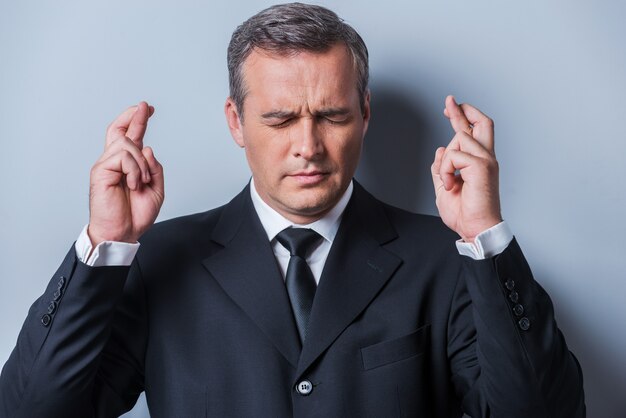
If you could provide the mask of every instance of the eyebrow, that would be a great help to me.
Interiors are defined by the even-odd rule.
[[[278,110],[275,110],[268,112],[261,115],[262,119],[280,119],[292,117],[296,115],[296,113],[292,111]]]
[[[260,116],[264,119],[284,119],[293,117],[297,116],[296,112],[283,110],[272,110],[274,111],[266,112]],[[333,116],[346,115],[350,113],[350,110],[347,108],[340,107],[338,108],[329,108],[323,109],[314,113],[315,116],[320,117],[326,117]]]
[[[320,117],[341,116],[346,115],[350,113],[350,110],[347,108],[338,107],[340,108],[331,108],[323,109],[315,113],[316,116]]]

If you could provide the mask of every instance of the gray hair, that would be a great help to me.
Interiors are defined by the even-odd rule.
[[[352,55],[357,78],[357,89],[360,97],[362,112],[364,109],[366,92],[368,87],[369,71],[367,47],[359,34],[332,11],[321,6],[298,3],[290,3],[270,7],[256,14],[237,27],[232,36],[228,47],[227,58],[229,77],[230,96],[237,108],[243,122],[243,104],[247,91],[243,74],[243,62],[255,48],[286,56],[302,51],[325,52],[337,43],[344,43]]]

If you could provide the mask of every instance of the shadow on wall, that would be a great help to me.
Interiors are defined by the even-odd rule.
[[[385,202],[415,212],[437,214],[430,169],[436,148],[447,143],[449,133],[437,132],[432,119],[436,116],[432,105],[420,100],[420,97],[406,90],[406,86],[395,86],[389,82],[371,86],[372,96],[371,106],[372,116],[364,147],[356,177],[373,195]]]

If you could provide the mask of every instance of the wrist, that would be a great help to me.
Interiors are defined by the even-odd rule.
[[[482,233],[499,224],[503,221],[502,217],[496,217],[486,221],[482,222],[478,225],[472,226],[472,228],[468,229],[468,232],[463,231],[459,234],[463,242],[470,243],[474,243],[477,237]]]
[[[94,227],[89,223],[87,230],[87,234],[92,244],[92,248],[96,247],[103,242],[115,242],[132,243],[136,243],[137,239],[133,237],[128,234],[117,233],[111,233],[103,234],[99,233],[98,228]]]

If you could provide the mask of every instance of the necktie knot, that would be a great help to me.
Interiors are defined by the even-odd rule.
[[[311,248],[314,243],[321,237],[318,233],[311,229],[303,228],[297,228],[289,227],[279,233],[275,238],[290,252],[291,256],[297,256],[303,259],[305,259],[306,254]]]

